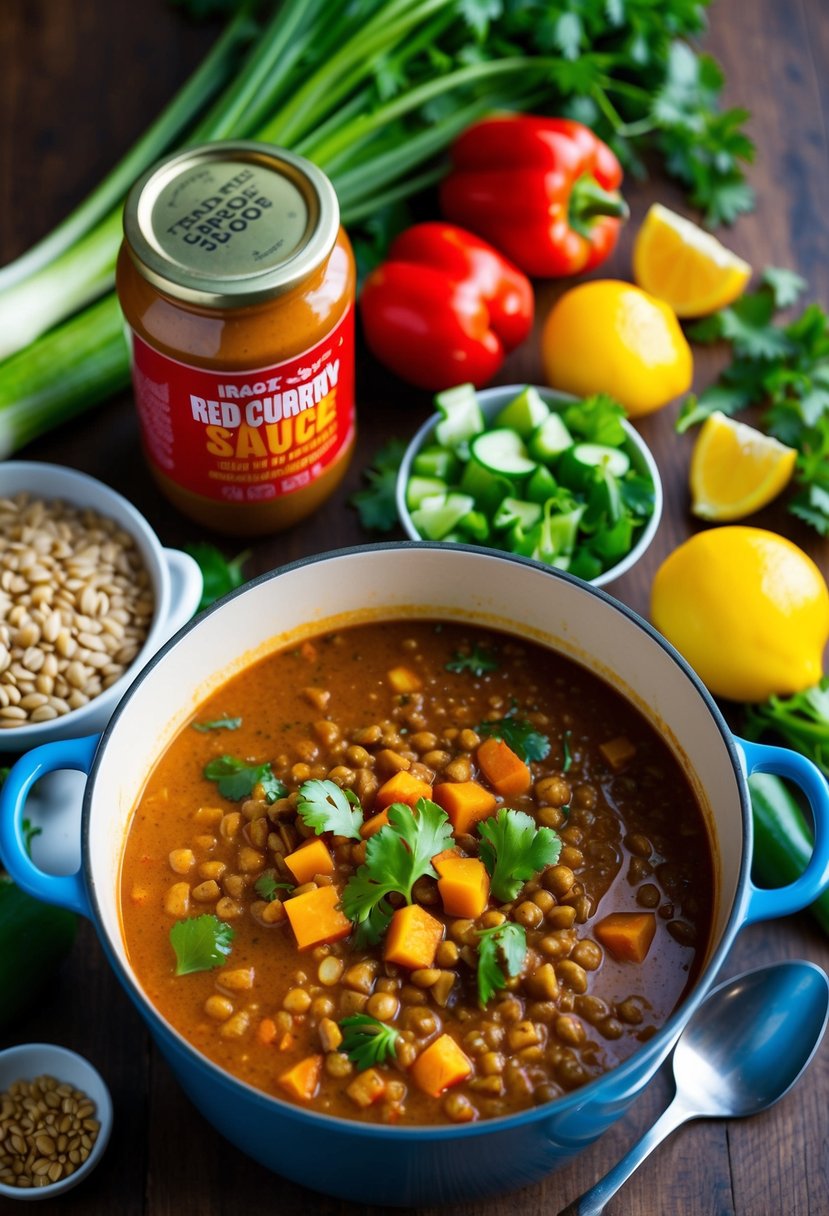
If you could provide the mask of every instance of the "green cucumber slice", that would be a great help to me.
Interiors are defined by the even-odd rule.
[[[460,472],[460,462],[457,457],[450,449],[435,444],[426,446],[417,453],[412,462],[412,474],[430,478],[438,478],[447,483],[456,480]]]
[[[470,447],[472,457],[490,473],[511,478],[521,478],[529,475],[536,469],[536,462],[529,458],[523,441],[517,432],[508,428],[498,428],[473,437]]]
[[[454,530],[462,518],[474,509],[475,503],[470,495],[452,492],[448,494],[424,498],[417,509],[411,513],[412,522],[422,537],[432,540],[441,540]]]
[[[550,415],[550,408],[533,386],[527,386],[521,393],[510,401],[495,417],[492,424],[493,428],[509,428],[517,432],[526,441],[532,434]]]
[[[496,529],[503,529],[510,528],[516,523],[526,530],[530,529],[541,519],[542,507],[539,503],[508,497],[503,499],[494,516],[493,525]]]
[[[439,444],[454,450],[467,443],[476,435],[484,431],[485,425],[474,386],[467,383],[446,390],[436,395],[435,404],[442,417],[435,427],[435,436]]]
[[[597,471],[606,471],[616,478],[623,477],[630,467],[630,459],[623,450],[605,445],[586,443],[579,443],[570,448],[559,457],[555,468],[557,480],[573,490],[583,490],[592,484],[595,479]]]
[[[408,479],[406,490],[406,505],[410,511],[417,509],[426,498],[441,495],[445,496],[448,492],[448,485],[445,481],[436,477],[413,476]]]
[[[574,438],[559,414],[552,412],[542,421],[529,438],[528,449],[531,456],[542,463],[549,463],[575,443]]]

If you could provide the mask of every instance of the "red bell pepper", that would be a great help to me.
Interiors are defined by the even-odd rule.
[[[615,154],[587,127],[573,120],[525,115],[503,115],[473,123],[455,142],[451,151],[453,167],[440,186],[441,211],[449,219],[485,237],[533,278],[576,275],[600,265],[614,249],[621,221],[629,212],[618,191],[623,173]]]
[[[367,344],[378,360],[408,382],[434,392],[468,381],[480,388],[499,370],[507,352],[524,340],[531,332],[534,309],[533,289],[526,276],[486,242],[459,227],[441,221],[418,224],[401,233],[391,245],[387,260],[367,277],[361,293],[362,325]]]

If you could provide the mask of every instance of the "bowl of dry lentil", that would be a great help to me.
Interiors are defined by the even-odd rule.
[[[0,463],[0,752],[18,753],[35,745],[101,730],[123,692],[146,661],[196,610],[203,581],[196,562],[186,553],[163,547],[144,517],[122,496],[98,480],[73,469],[36,462]]]
[[[0,1196],[17,1199],[50,1199],[80,1183],[101,1159],[109,1139],[113,1115],[110,1094],[104,1081],[90,1062],[71,1050],[52,1044],[38,1043],[16,1046],[0,1052]]]

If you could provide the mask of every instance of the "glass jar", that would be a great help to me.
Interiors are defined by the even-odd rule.
[[[123,238],[115,281],[130,340],[134,391],[145,455],[161,490],[180,511],[214,531],[239,535],[261,535],[290,526],[320,506],[341,482],[354,446],[354,260],[348,238],[340,226],[337,196],[325,175],[306,159],[272,146],[247,141],[210,144],[178,153],[151,169],[132,189],[125,205]]]

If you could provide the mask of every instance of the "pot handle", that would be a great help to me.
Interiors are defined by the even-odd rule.
[[[744,924],[749,924],[790,914],[801,910],[815,901],[829,884],[829,783],[815,764],[800,753],[790,749],[735,738],[736,743],[743,753],[747,777],[756,772],[770,773],[792,780],[805,795],[813,818],[815,839],[812,855],[803,873],[790,885],[773,889],[758,888],[749,880],[748,884],[749,900]]]
[[[166,547],[163,551],[163,558],[168,568],[171,584],[170,609],[162,629],[159,645],[168,640],[196,613],[203,593],[203,578],[201,570],[193,557],[183,551]]]
[[[91,910],[81,867],[73,874],[60,876],[48,874],[38,868],[31,859],[27,849],[23,826],[23,814],[28,793],[35,782],[47,773],[63,769],[77,770],[89,774],[100,736],[94,735],[80,738],[56,741],[36,747],[18,759],[9,772],[0,791],[0,859],[14,882],[36,899],[68,909],[90,918]]]

